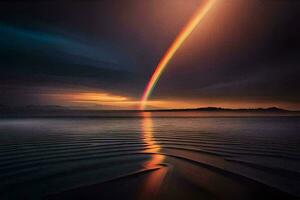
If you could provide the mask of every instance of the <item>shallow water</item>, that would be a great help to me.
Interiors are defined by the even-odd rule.
[[[114,115],[89,118],[38,118],[0,119],[0,199],[96,199],[205,199],[253,199],[259,197],[266,197],[284,199],[293,199],[300,196],[300,118],[289,116],[221,116],[202,115],[187,113],[140,113],[136,115],[122,113],[119,118],[115,112]]]

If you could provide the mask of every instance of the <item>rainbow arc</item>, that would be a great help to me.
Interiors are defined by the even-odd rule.
[[[209,11],[213,6],[217,0],[207,0],[205,4],[201,4],[197,9],[195,13],[188,22],[182,29],[177,36],[165,53],[162,57],[155,69],[144,91],[143,95],[141,99],[140,110],[144,110],[147,105],[147,102],[150,96],[158,81],[166,67],[176,52],[197,26],[205,17]]]

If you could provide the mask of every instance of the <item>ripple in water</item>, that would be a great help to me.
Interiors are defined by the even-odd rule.
[[[176,112],[176,117],[149,113],[145,112],[135,117],[82,118],[38,119],[0,119],[0,195],[1,199],[137,199],[254,199],[258,198],[289,199],[294,199],[300,196],[300,155],[299,146],[300,142],[298,117],[236,117],[179,116]]]

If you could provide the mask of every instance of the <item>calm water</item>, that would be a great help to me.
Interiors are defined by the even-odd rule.
[[[278,116],[218,117],[186,113],[141,113],[137,115],[125,115],[94,118],[64,118],[0,119],[0,199],[79,199],[83,197],[87,199],[120,199],[192,199],[253,199],[259,196],[286,199],[292,199],[300,196],[300,117]]]

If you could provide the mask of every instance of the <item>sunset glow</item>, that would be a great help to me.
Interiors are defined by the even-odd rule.
[[[12,1],[0,1],[0,57],[1,63],[0,72],[0,200],[17,199],[80,200],[84,199],[157,200],[231,199],[238,200],[269,199],[300,199],[300,153],[300,78],[300,33],[300,1],[290,0],[135,0],[63,1]]]

